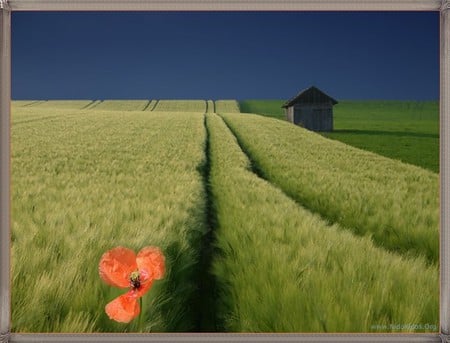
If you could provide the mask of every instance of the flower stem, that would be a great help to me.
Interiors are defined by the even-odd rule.
[[[140,297],[139,300],[140,310],[138,322],[139,328],[139,329],[142,333],[142,321],[141,323],[143,309],[142,304],[142,297]]]

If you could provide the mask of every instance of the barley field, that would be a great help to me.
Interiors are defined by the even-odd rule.
[[[243,106],[234,100],[31,100],[12,102],[12,242],[12,332],[379,332],[438,332],[439,297],[438,248],[439,202],[438,177],[435,173],[338,142],[276,119],[240,112]],[[145,246],[158,246],[166,257],[166,276],[155,282],[143,299],[141,315],[126,325],[108,319],[104,305],[127,291],[104,284],[98,273],[98,263],[103,253],[117,246],[127,247],[137,252]],[[397,328],[405,322],[416,326]]]
[[[159,100],[155,107],[152,111],[165,111],[186,112],[206,112],[207,108],[207,102],[203,100]]]
[[[59,109],[83,109],[94,102],[90,100],[43,100],[41,101],[24,101],[26,102],[18,101],[14,101],[12,104],[13,107],[21,107],[19,108],[28,107],[39,110],[42,109],[52,109],[50,110]]]
[[[321,135],[387,157],[411,164],[439,173],[439,101],[349,101],[343,100],[334,106],[334,132],[322,132]],[[286,119],[282,106],[286,100],[241,100],[240,104],[241,112],[252,113],[275,118],[285,121]],[[223,110],[218,113],[234,112]]]
[[[430,263],[438,263],[439,255],[439,178],[436,174],[414,166],[400,163],[396,161],[334,141],[326,139],[315,133],[278,120],[250,114],[246,115],[226,114],[224,118],[254,162],[260,174],[278,186],[287,194],[312,211],[319,214],[332,223],[337,223],[357,234],[369,236],[381,247],[403,254],[421,255],[427,258]]]
[[[215,113],[215,104],[213,100],[208,100],[206,104],[207,105],[206,112],[209,113]]]
[[[150,104],[151,100],[103,100],[99,105],[94,108],[97,110],[105,110],[126,111],[142,111]]]
[[[370,332],[377,325],[389,327],[390,323],[438,323],[438,270],[435,266],[427,267],[424,258],[407,259],[375,246],[369,237],[359,238],[336,225],[329,226],[327,222],[297,204],[276,187],[258,177],[251,171],[250,162],[241,150],[235,138],[220,117],[216,115],[207,115],[211,146],[211,181],[215,207],[217,213],[216,244],[220,253],[214,263],[214,272],[221,288],[219,308],[219,314],[224,331],[241,332]]]
[[[214,112],[221,113],[240,113],[239,104],[237,101],[233,100],[218,100],[215,102],[216,106],[216,111]]]
[[[13,113],[12,141],[12,329],[18,332],[67,332],[188,331],[196,329],[195,297],[198,271],[199,244],[205,231],[205,190],[199,170],[205,162],[204,150],[205,134],[202,115],[194,113],[169,113],[106,111],[83,110],[75,113],[57,110],[47,110],[33,113],[43,118],[30,122],[19,121],[28,114],[16,109]],[[159,245],[166,255],[168,267],[166,278],[158,281],[144,298],[142,323],[134,322],[127,326],[108,320],[103,307],[123,291],[104,284],[98,277],[98,262],[103,252],[120,245],[137,250],[149,245]]]

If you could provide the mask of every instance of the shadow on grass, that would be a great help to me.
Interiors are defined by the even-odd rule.
[[[207,125],[205,112],[204,121],[204,127],[206,134],[204,153],[205,159],[198,169],[199,172],[202,176],[206,198],[205,209],[205,219],[206,231],[201,240],[201,243],[197,278],[198,282],[198,289],[197,296],[194,300],[194,306],[198,306],[198,314],[196,331],[201,332],[216,332],[222,329],[223,325],[217,315],[217,294],[218,288],[217,281],[211,270],[212,266],[212,262],[217,253],[214,247],[215,238],[214,231],[217,221],[210,181],[211,164],[210,147],[210,134]]]
[[[347,134],[362,135],[392,136],[396,137],[403,136],[407,137],[426,138],[439,138],[439,134],[425,133],[412,132],[402,131],[389,131],[367,130],[357,130],[341,129],[335,130],[327,133]]]

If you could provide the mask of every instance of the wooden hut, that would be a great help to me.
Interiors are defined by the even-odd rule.
[[[288,121],[313,131],[333,131],[333,106],[338,103],[338,102],[317,88],[313,86],[302,91],[293,98],[289,100],[282,106],[285,110],[286,118]]]

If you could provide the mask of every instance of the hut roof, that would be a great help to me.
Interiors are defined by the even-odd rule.
[[[282,107],[285,108],[289,107],[296,103],[323,103],[330,102],[334,105],[338,103],[337,101],[320,90],[314,86],[313,86],[304,90],[299,93],[294,97],[287,101]]]

